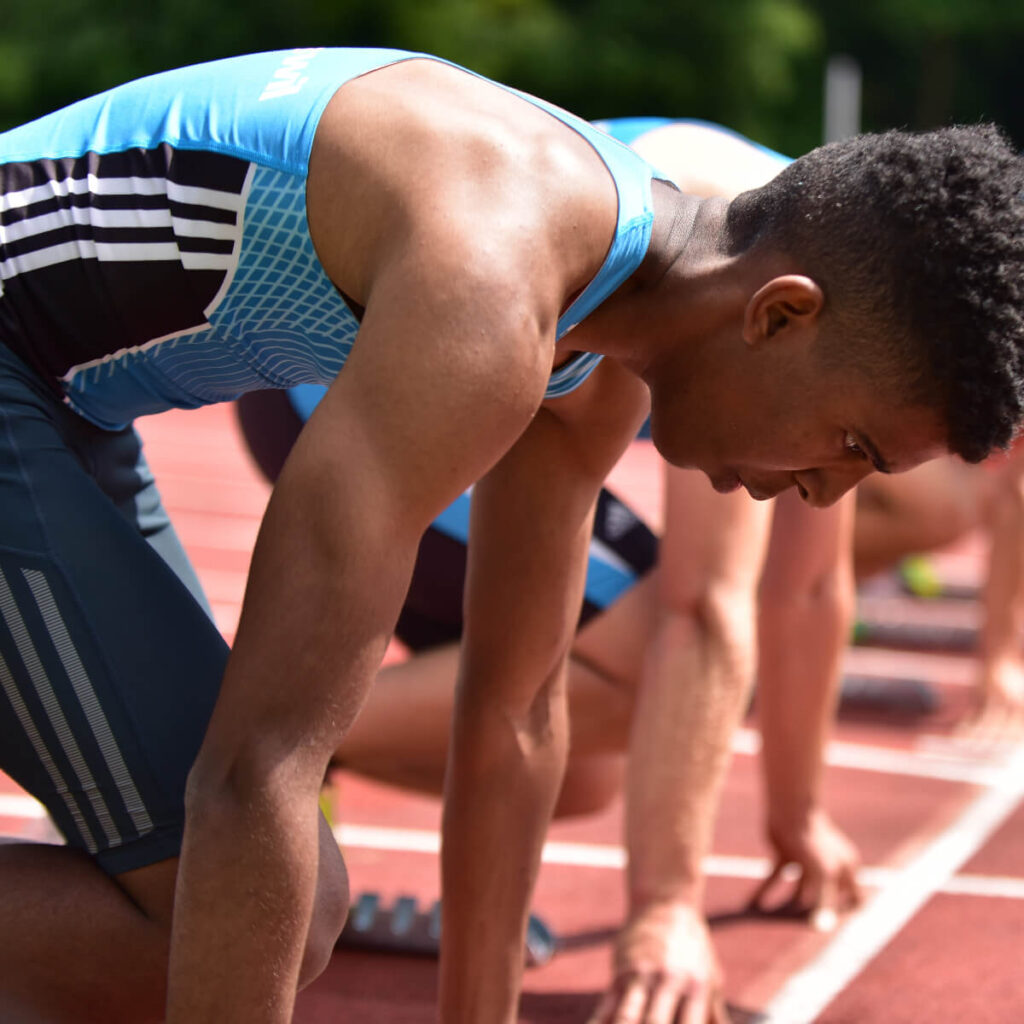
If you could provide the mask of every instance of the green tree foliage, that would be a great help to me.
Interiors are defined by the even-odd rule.
[[[562,0],[345,0],[149,0],[52,0],[47,5],[19,3],[7,21],[0,48],[0,123],[10,124],[133,77],[185,63],[262,49],[314,44],[395,46],[440,54],[499,80],[522,87],[591,117],[636,113],[697,116],[720,120],[762,138],[769,137],[781,111],[798,103],[793,62],[813,56],[820,44],[817,22],[800,0],[722,0],[715,6],[684,0],[667,5],[663,0]],[[52,25],[61,25],[59,41],[52,36]]]
[[[58,0],[0,0],[0,129],[125,80],[174,66],[257,50],[308,45],[379,45],[435,52],[492,77],[540,95],[588,117],[642,114],[700,117],[723,122],[783,151],[797,153],[820,140],[822,70],[828,52],[848,52],[861,62],[865,75],[865,127],[926,126],[951,120],[997,119],[1024,140],[1021,106],[1024,7],[1019,0],[724,0],[709,4],[689,0],[341,0]]]
[[[864,127],[878,129],[893,126],[927,128],[955,122],[996,121],[1024,146],[1024,34],[1024,4],[1016,0],[860,0],[820,0],[817,6],[829,52],[848,52],[860,62],[864,71]]]

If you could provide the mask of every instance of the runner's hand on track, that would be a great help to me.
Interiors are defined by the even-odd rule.
[[[721,971],[712,944],[706,921],[699,910],[685,902],[652,905],[634,913],[617,938],[615,957],[615,980],[588,1024],[730,1024],[722,993]]]
[[[768,911],[768,896],[776,889],[786,867],[794,864],[800,873],[789,899],[770,908],[775,912],[806,916],[812,925],[822,931],[831,931],[837,926],[839,915],[859,905],[863,898],[857,878],[860,858],[856,847],[823,810],[815,809],[802,822],[788,827],[769,825],[769,838],[775,850],[775,861],[772,871],[751,898],[750,906],[760,911]]]
[[[1024,664],[1018,655],[1011,658],[1003,658],[981,665],[974,693],[974,709],[956,729],[955,740],[974,749],[981,756],[999,753],[1000,749],[1015,745],[1024,738]]]

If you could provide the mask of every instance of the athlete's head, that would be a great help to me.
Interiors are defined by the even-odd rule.
[[[764,494],[796,482],[819,500],[830,500],[878,461],[901,470],[945,449],[975,462],[1008,443],[1024,413],[1024,163],[994,127],[977,125],[917,134],[898,132],[862,136],[822,147],[795,161],[764,187],[740,195],[727,210],[724,239],[729,255],[758,259],[768,272],[751,286],[744,315],[745,367],[736,359],[732,382],[746,394],[728,413],[717,453],[708,451],[703,468],[724,487],[738,479]],[[831,431],[840,452],[831,481],[802,477],[793,471],[823,469],[829,456],[824,432]],[[745,431],[759,434],[758,443],[732,449],[728,441]],[[882,458],[850,460],[865,448]],[[659,418],[655,393],[655,437]]]

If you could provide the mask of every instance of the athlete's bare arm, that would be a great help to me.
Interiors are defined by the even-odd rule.
[[[841,662],[853,616],[852,544],[853,494],[849,494],[828,509],[810,509],[791,493],[778,496],[767,562],[761,584],[758,649],[758,712],[762,736],[762,755],[768,835],[776,854],[775,870],[754,899],[760,900],[771,890],[787,864],[796,864],[801,874],[791,897],[793,908],[810,914],[812,923],[825,929],[834,926],[838,914],[859,902],[857,849],[826,813],[822,795],[825,748],[832,728],[841,675]]]
[[[709,850],[718,794],[729,756],[732,736],[752,681],[756,650],[754,632],[758,580],[767,549],[772,507],[752,501],[745,493],[715,495],[701,474],[667,468],[665,528],[660,550],[652,635],[636,700],[628,771],[627,840],[630,854],[629,915],[616,943],[614,981],[591,1024],[663,1024],[678,1017],[703,1022],[725,1020],[720,973],[703,911],[703,857]],[[802,867],[808,900],[843,903],[855,863],[852,849],[815,802],[825,733],[833,703],[840,640],[836,640],[829,593],[823,599],[821,581],[842,559],[838,512],[805,510],[793,494],[783,513],[803,527],[787,531],[790,541],[775,559],[789,566],[788,576],[776,568],[769,581],[781,582],[766,600],[791,611],[787,621],[771,607],[763,619],[779,626],[763,648],[773,657],[763,701],[777,711],[767,716],[766,746],[789,762],[772,774],[785,784],[770,786],[769,819],[781,836],[788,856]],[[730,134],[699,124],[674,123],[642,135],[633,147],[687,192],[702,196],[731,196],[769,180],[782,166],[779,159]],[[779,724],[795,703],[811,710],[796,717],[799,730]],[[808,621],[818,628],[817,641],[806,650],[802,640]],[[806,527],[805,519],[818,515],[816,531]],[[843,888],[842,899],[830,901],[833,888]],[[785,814],[797,801],[804,815]],[[790,660],[774,657],[780,647]],[[794,830],[807,841],[793,842]],[[803,827],[817,825],[810,836]]]
[[[722,1001],[722,980],[703,912],[703,858],[709,851],[719,789],[729,760],[731,738],[752,681],[755,653],[753,641],[757,583],[766,548],[772,505],[752,501],[745,492],[717,495],[699,472],[667,468],[665,475],[665,529],[661,541],[649,646],[645,654],[633,719],[627,776],[627,841],[629,849],[629,914],[616,942],[614,982],[590,1024],[663,1024],[680,1019],[719,1024],[726,1019]]]
[[[528,899],[564,768],[567,735],[566,660],[578,620],[591,527],[591,510],[602,480],[641,423],[646,405],[646,390],[619,367],[606,360],[579,391],[542,408],[521,440],[474,490],[467,588],[467,610],[445,795],[443,875],[444,911],[441,994],[443,1021],[514,1023]]]
[[[318,874],[341,874],[340,859],[317,847],[317,794],[327,764],[375,676],[407,586],[419,538],[430,521],[468,485],[505,458],[481,489],[482,555],[474,562],[465,691],[477,716],[461,710],[460,738],[544,704],[568,641],[557,615],[524,651],[495,625],[493,609],[529,624],[540,622],[534,585],[569,587],[581,574],[564,548],[567,533],[584,537],[586,510],[603,472],[592,467],[554,472],[572,446],[547,413],[535,418],[551,368],[557,313],[600,265],[615,227],[615,192],[600,160],[573,132],[503,92],[452,70],[416,62],[367,75],[339,91],[327,111],[311,159],[308,207],[314,243],[332,280],[367,310],[350,359],[307,426],[282,472],[258,539],[238,635],[204,745],[191,775],[172,941],[169,1022],[288,1022],[297,984],[320,966],[302,957],[325,957],[334,936],[309,936]],[[462,778],[477,765],[474,752],[457,754],[445,854],[466,864],[465,882],[446,895],[446,939],[469,965],[494,1022],[510,1014],[515,978],[494,979],[494,964],[472,953],[488,887],[479,873],[496,871],[499,891],[515,892],[515,880],[529,877],[548,809],[544,794],[557,774],[543,717],[526,713],[522,748],[505,745],[501,784]],[[533,561],[523,562],[501,547],[517,539],[507,517],[514,500],[536,502],[544,532]],[[521,834],[518,852],[476,865],[473,856],[498,842],[497,832]],[[514,897],[506,900],[507,917],[488,923],[495,936],[516,936],[523,911]],[[529,585],[483,577],[513,567]],[[566,596],[552,591],[543,607],[568,607]],[[449,1005],[446,1020],[468,1019],[457,1006]],[[509,827],[517,800],[521,828]],[[536,465],[542,483],[527,486]],[[539,779],[532,793],[519,780]],[[516,656],[514,677],[502,667]]]

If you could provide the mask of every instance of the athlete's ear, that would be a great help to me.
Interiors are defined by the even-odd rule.
[[[750,298],[744,311],[743,334],[744,340],[751,345],[757,345],[793,331],[816,327],[818,319],[824,307],[824,295],[820,286],[810,277],[792,274],[774,278],[766,283]]]

